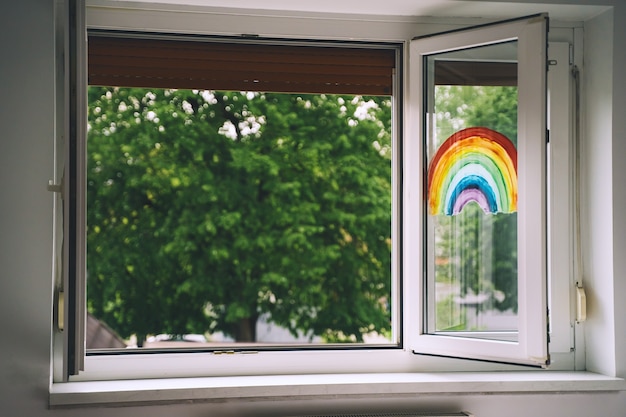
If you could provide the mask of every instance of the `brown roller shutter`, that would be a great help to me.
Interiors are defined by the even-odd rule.
[[[363,48],[301,45],[278,45],[222,42],[181,39],[159,39],[98,35],[89,35],[88,54],[88,79],[90,85],[243,91],[266,91],[292,93],[321,93],[379,95],[391,95],[396,52],[394,48],[374,47]]]
[[[517,63],[513,62],[496,62],[474,61],[449,61],[441,60],[435,62],[435,85],[442,85],[486,86],[517,86]]]

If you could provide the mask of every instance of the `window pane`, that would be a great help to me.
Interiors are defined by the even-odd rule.
[[[209,347],[235,343],[276,345],[346,343],[390,343],[392,339],[391,252],[391,98],[385,97],[292,94],[105,87],[89,87],[88,178],[88,249],[88,311],[97,322],[99,331],[128,346],[161,347]],[[93,349],[118,346],[111,342],[97,343],[95,334],[86,344]]]
[[[517,149],[517,88],[516,41],[427,56],[428,76],[426,151],[428,165],[427,186],[427,295],[427,333],[457,334],[466,337],[516,339],[517,323]]]

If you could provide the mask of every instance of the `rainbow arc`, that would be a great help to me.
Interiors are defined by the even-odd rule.
[[[431,215],[457,215],[468,204],[472,202],[477,203],[486,214],[511,213],[517,210],[518,185],[517,180],[517,151],[515,145],[501,133],[485,127],[471,127],[454,133],[440,146],[431,161],[428,172],[428,202]]]

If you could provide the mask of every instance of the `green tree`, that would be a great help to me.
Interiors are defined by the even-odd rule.
[[[388,98],[91,87],[89,95],[88,178],[88,305],[91,312],[104,320],[124,337],[154,333],[182,334],[221,331],[240,341],[256,341],[256,322],[263,313],[272,322],[289,329],[294,335],[320,335],[331,341],[361,341],[364,333],[388,331],[390,325],[391,157],[391,110]]]

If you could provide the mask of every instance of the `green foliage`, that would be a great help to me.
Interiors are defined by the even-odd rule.
[[[455,132],[464,128],[474,126],[486,126],[501,133],[517,145],[517,114],[518,100],[516,87],[469,86],[437,86],[435,100],[437,135],[439,145],[448,137]]]
[[[461,296],[472,294],[491,294],[490,305],[501,311],[510,310],[517,312],[517,214],[485,215],[477,204],[469,204],[456,216],[437,216],[433,221],[438,238],[435,250],[437,259],[445,259],[449,261],[436,266],[436,280],[441,283],[455,283],[459,286]],[[498,131],[517,144],[517,87],[457,86],[437,86],[435,106],[436,110],[437,146],[453,133],[464,128],[474,126],[484,126]],[[450,299],[443,299],[437,306],[437,326],[450,327],[447,321]]]
[[[126,338],[131,334],[224,332],[239,341],[255,341],[255,323],[261,314],[295,334],[321,335],[332,341],[362,340],[364,333],[389,330],[391,204],[390,101],[386,98],[92,87],[89,92],[88,181],[88,308]]]

